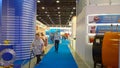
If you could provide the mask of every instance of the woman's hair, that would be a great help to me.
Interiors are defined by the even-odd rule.
[[[40,32],[41,36],[45,36],[43,35],[45,34],[41,33]]]
[[[39,36],[39,33],[34,34],[38,36]]]

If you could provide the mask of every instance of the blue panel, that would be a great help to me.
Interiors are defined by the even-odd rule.
[[[118,20],[120,20],[120,15],[101,15],[97,16],[99,19],[96,23],[118,23]]]
[[[46,34],[49,35],[48,39],[48,43],[51,44],[55,41],[53,40],[54,38],[54,33],[57,32],[60,34],[61,30],[62,29],[58,29],[52,28],[54,29],[50,29],[49,31],[46,31]]]
[[[0,45],[0,51],[1,51],[7,48],[12,49],[13,49],[13,46],[11,45],[8,46]]]
[[[112,27],[109,25],[105,25],[107,26],[97,26],[96,31],[96,33],[104,33],[109,31],[116,32],[120,32],[120,26],[113,25]]]

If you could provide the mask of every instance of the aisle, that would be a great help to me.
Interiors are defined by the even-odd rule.
[[[62,43],[60,44],[58,53],[57,54],[54,50],[54,47],[52,47],[50,51],[46,54],[42,60],[42,62],[41,62],[33,68],[78,68],[76,63],[69,49],[67,43],[68,45],[68,41],[64,41],[66,40],[62,41]]]

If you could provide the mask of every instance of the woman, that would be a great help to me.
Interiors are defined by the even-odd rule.
[[[36,64],[38,64],[41,60],[41,55],[43,51],[43,47],[44,43],[42,39],[40,38],[38,32],[36,35],[35,33],[35,38],[32,43],[32,49],[37,58],[37,60]]]

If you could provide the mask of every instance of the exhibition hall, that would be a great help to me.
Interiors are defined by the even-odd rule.
[[[0,68],[120,68],[120,8],[119,10],[120,4],[120,0],[0,0]]]

